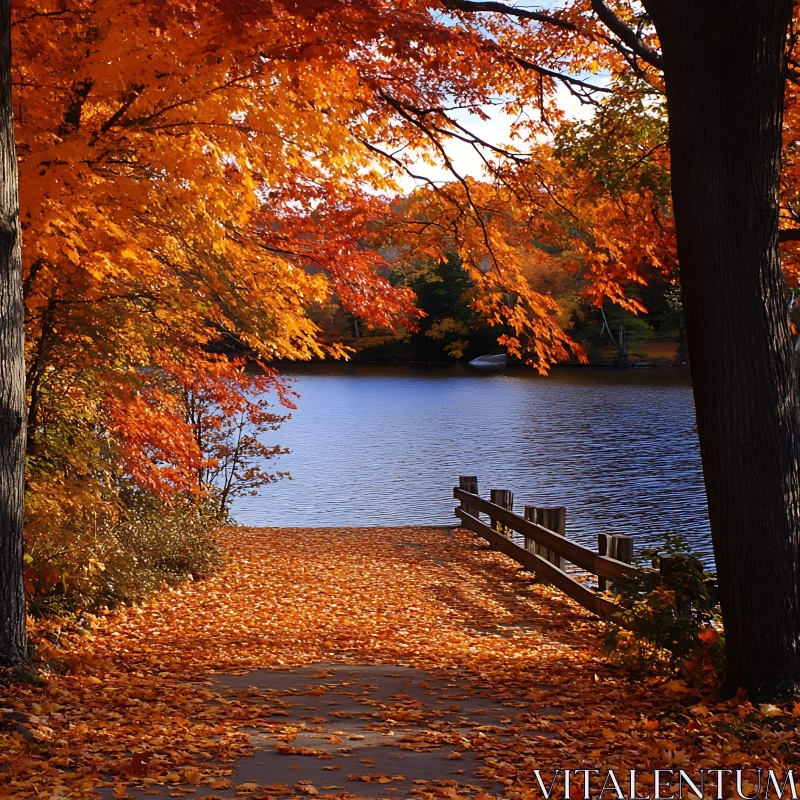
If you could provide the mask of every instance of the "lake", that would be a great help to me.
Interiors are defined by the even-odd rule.
[[[519,513],[524,505],[566,505],[567,536],[595,548],[597,532],[634,534],[638,545],[659,543],[664,532],[682,531],[699,551],[710,558],[709,529],[689,374],[686,368],[631,369],[559,368],[546,378],[524,368],[489,373],[466,367],[330,364],[285,369],[299,395],[298,408],[269,441],[291,448],[291,454],[272,459],[270,467],[291,472],[293,478],[264,487],[258,496],[237,499],[232,516],[242,524],[272,526],[372,526],[453,524],[452,489],[460,475],[477,475],[482,496],[492,488],[511,488]]]

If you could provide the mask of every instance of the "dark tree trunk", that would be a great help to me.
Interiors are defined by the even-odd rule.
[[[683,296],[698,426],[727,644],[726,690],[747,689],[752,699],[770,699],[796,690],[800,684],[800,480],[800,398],[786,310],[787,293],[781,271],[778,244],[778,187],[784,81],[783,56],[792,0],[644,0],[662,42],[670,125],[673,193]]]
[[[0,0],[0,665],[17,668],[23,665],[26,657],[25,617],[26,613],[23,575],[22,513],[23,509],[25,438],[25,402],[24,323],[20,254],[18,185],[13,125],[11,71],[10,0]]]

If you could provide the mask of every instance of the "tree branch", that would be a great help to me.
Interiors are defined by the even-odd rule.
[[[125,94],[123,97],[121,106],[116,110],[108,120],[101,126],[100,133],[105,134],[124,116],[144,88],[143,84],[132,88],[132,90]]]
[[[578,97],[581,101],[594,102],[589,95],[594,92],[600,92],[613,93],[613,89],[594,85],[569,75],[565,75],[556,71],[543,67],[518,56],[513,56],[515,62],[524,69],[534,71],[540,74],[563,82],[570,91]],[[579,87],[586,92],[576,91],[574,87]]]
[[[593,10],[608,29],[613,33],[641,59],[659,70],[663,70],[664,66],[662,56],[639,37],[636,32],[627,27],[605,3],[604,0],[591,0],[591,5]]]
[[[789,242],[800,241],[800,228],[792,228],[790,229],[784,229],[780,230],[779,235],[779,242]]]
[[[93,86],[93,80],[88,78],[72,86],[72,91],[73,95],[65,112],[63,121],[58,129],[58,135],[63,136],[73,132],[77,131],[80,126],[81,116],[83,107]]]
[[[556,26],[566,30],[577,31],[577,26],[573,23],[548,14],[513,7],[502,2],[474,0],[441,0],[442,5],[451,10],[457,10],[471,13],[478,12],[496,12],[524,19],[529,19]]]

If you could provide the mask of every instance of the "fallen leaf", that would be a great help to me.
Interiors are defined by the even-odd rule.
[[[191,767],[184,770],[183,777],[186,782],[194,786],[201,785],[203,778],[203,774],[198,768]]]

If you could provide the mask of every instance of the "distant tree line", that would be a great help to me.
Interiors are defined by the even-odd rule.
[[[372,328],[336,304],[320,312],[317,321],[330,337],[343,342],[353,349],[352,359],[356,361],[401,362],[466,362],[481,355],[504,352],[497,339],[505,332],[503,324],[493,324],[472,306],[479,291],[475,281],[463,267],[459,255],[452,253],[445,259],[395,263],[387,276],[394,285],[411,289],[417,297],[418,307],[425,313],[416,330],[402,328],[395,332]],[[535,290],[551,292],[561,308],[559,323],[584,350],[592,364],[648,360],[659,364],[687,362],[679,289],[670,282],[655,274],[646,285],[630,287],[630,292],[648,311],[639,315],[608,302],[602,309],[582,295],[582,276],[552,268],[545,273],[541,270],[528,274]]]

